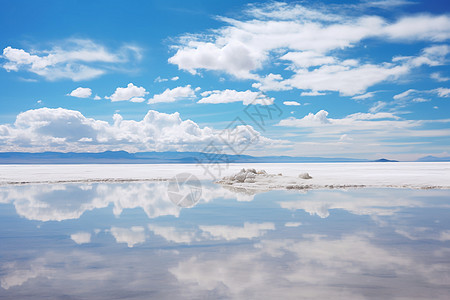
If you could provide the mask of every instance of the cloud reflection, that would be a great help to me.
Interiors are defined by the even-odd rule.
[[[46,221],[60,221],[80,218],[85,212],[108,207],[112,205],[114,215],[119,217],[125,209],[141,208],[149,218],[157,218],[161,216],[170,216],[179,217],[181,208],[174,205],[167,196],[167,182],[141,182],[139,183],[107,184],[102,183],[90,184],[68,184],[9,186],[0,187],[0,203],[12,203],[19,215],[29,220]],[[203,203],[211,202],[213,199],[224,198],[234,199],[238,201],[251,201],[254,196],[236,194],[217,185],[204,185],[201,201]]]

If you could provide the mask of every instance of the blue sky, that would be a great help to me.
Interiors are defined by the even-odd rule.
[[[450,134],[450,70],[448,66],[450,55],[450,5],[442,1],[303,1],[299,2],[197,1],[19,1],[3,1],[0,16],[2,52],[0,59],[0,151],[58,151],[95,152],[108,150],[145,151],[202,151],[212,146],[219,151],[230,153],[236,152],[254,155],[276,155],[412,159],[426,155],[449,156]],[[274,112],[263,119],[250,118],[252,112],[270,109]],[[232,143],[222,137],[232,137]]]

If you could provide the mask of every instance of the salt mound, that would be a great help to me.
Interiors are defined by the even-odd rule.
[[[312,177],[307,173],[302,173],[297,177],[304,179],[312,179]]]
[[[232,186],[236,188],[246,188],[266,190],[275,189],[288,189],[294,186],[297,188],[301,188],[305,187],[310,188],[310,185],[305,186],[303,183],[303,179],[313,179],[308,173],[301,173],[298,177],[288,176],[283,176],[281,173],[277,174],[268,174],[265,170],[261,170],[257,171],[251,168],[247,169],[244,168],[234,175],[223,178],[217,182],[225,186]]]
[[[258,172],[254,169],[247,169],[247,170],[243,168],[240,172],[232,176],[223,178],[222,181],[227,181],[244,183],[254,183],[257,175],[267,175],[267,173],[263,170],[262,170]]]

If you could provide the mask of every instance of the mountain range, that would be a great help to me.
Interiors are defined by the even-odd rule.
[[[216,162],[229,163],[307,163],[330,162],[395,162],[394,160],[390,160],[383,158],[376,160],[345,158],[304,157],[282,156],[263,156],[259,157],[246,155],[239,155],[217,154],[197,152],[143,152],[131,153],[124,151],[104,151],[106,152],[92,153],[60,152],[45,152],[39,153],[17,152],[0,152],[0,164],[157,164],[184,163],[188,164],[197,163],[212,163]],[[450,157],[441,158],[432,156],[426,156],[416,161],[427,162],[450,161]]]

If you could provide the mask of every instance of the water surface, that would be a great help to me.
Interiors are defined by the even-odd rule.
[[[449,299],[450,293],[450,190],[369,189],[293,191],[273,191],[261,194],[239,193],[202,181],[202,196],[198,204],[191,208],[181,208],[173,204],[167,193],[167,182],[135,182],[131,183],[94,183],[0,186],[0,298],[9,299],[63,298],[68,299],[178,299],[199,299],[236,298],[240,299],[363,298],[390,298]]]

